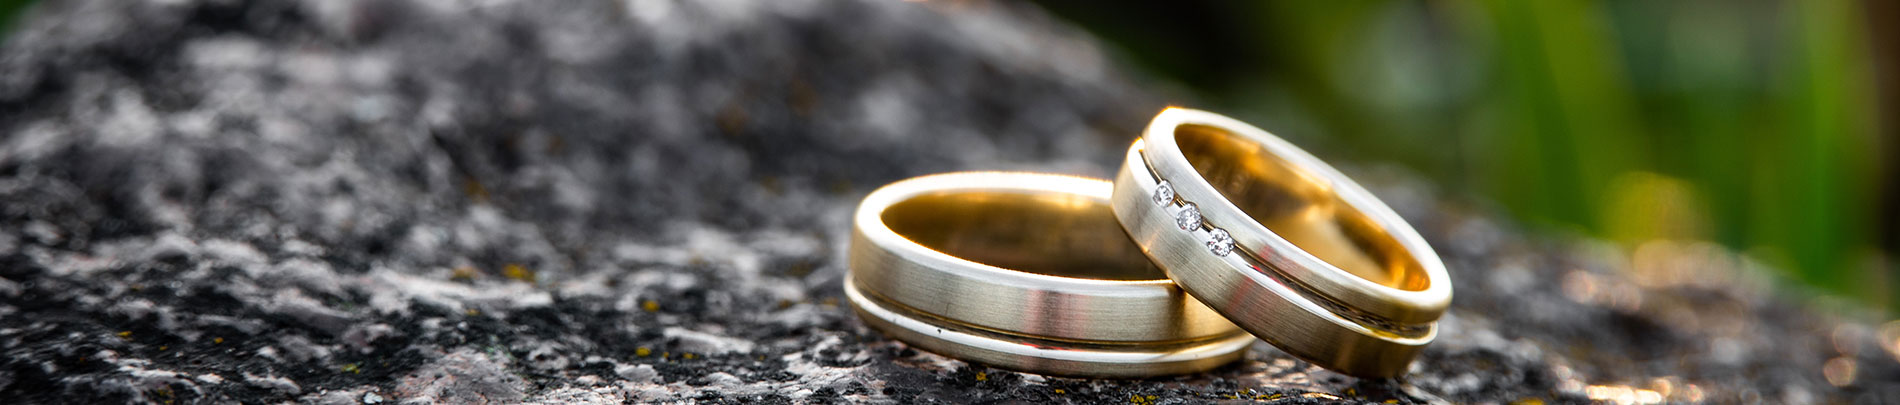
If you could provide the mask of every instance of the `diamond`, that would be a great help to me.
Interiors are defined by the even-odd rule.
[[[1153,196],[1153,200],[1157,205],[1166,206],[1173,202],[1175,194],[1170,182],[1164,180],[1159,182]]]
[[[1215,228],[1210,231],[1211,239],[1206,243],[1211,252],[1219,256],[1225,256],[1232,252],[1235,246],[1234,242],[1227,231],[1219,228]]]
[[[1200,228],[1201,224],[1201,216],[1196,205],[1192,203],[1187,203],[1182,210],[1177,213],[1175,217],[1177,225],[1181,230],[1192,230]]]

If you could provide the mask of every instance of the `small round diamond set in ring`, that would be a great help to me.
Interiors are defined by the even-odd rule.
[[[1206,228],[1209,235],[1206,245],[1211,253],[1224,257],[1231,253],[1235,247],[1234,241],[1226,230],[1204,223],[1197,204],[1184,200],[1178,205],[1182,208],[1175,215],[1176,224],[1179,229],[1190,232]],[[1153,195],[1153,201],[1166,209],[1175,206],[1176,195],[1171,183],[1166,180],[1160,180]]]

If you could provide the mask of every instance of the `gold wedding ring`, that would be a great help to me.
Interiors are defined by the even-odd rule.
[[[1443,263],[1417,232],[1369,192],[1317,158],[1258,128],[1212,113],[1170,107],[1157,116],[1130,149],[1114,182],[1048,174],[977,172],[924,176],[890,184],[868,195],[855,213],[845,293],[867,325],[917,347],[956,358],[1029,372],[1085,376],[1132,377],[1202,371],[1237,360],[1256,336],[1292,355],[1329,369],[1366,378],[1403,375],[1414,357],[1436,337],[1437,321],[1449,305],[1452,288]]]
[[[1132,377],[1204,371],[1238,359],[1254,339],[1214,311],[1185,295],[1129,241],[1109,207],[1112,185],[1107,181],[1049,174],[974,172],[925,176],[896,182],[874,191],[863,200],[855,215],[845,292],[867,325],[919,348],[957,358],[1028,372],[1085,376]]]
[[[1286,141],[1237,120],[1202,111],[1172,108],[1160,112],[1130,149],[1113,185],[1112,211],[1143,252],[1186,292],[1248,331],[1292,355],[1333,370],[1366,378],[1403,375],[1414,356],[1436,336],[1436,322],[1451,300],[1451,286],[1440,258],[1408,224],[1371,194],[1334,169]]]

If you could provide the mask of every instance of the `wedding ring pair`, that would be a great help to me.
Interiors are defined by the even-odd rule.
[[[1135,377],[1204,371],[1240,359],[1256,336],[1295,357],[1342,373],[1365,377],[1401,376],[1418,352],[1436,336],[1436,321],[1448,306],[1452,289],[1441,260],[1414,230],[1371,194],[1320,160],[1256,127],[1213,113],[1171,107],[1157,115],[1129,151],[1113,182],[1052,174],[971,172],[923,176],[893,183],[868,194],[855,214],[845,292],[866,324],[913,346],[952,357],[1027,372],[1076,376]]]

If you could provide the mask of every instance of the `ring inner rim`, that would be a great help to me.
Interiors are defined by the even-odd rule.
[[[1183,124],[1174,129],[1175,145],[1198,174],[1219,193],[1249,217],[1302,250],[1352,275],[1383,286],[1408,291],[1423,291],[1431,286],[1430,278],[1415,256],[1391,234],[1387,227],[1346,201],[1327,178],[1305,169],[1274,152],[1265,145],[1218,127],[1196,124]]]
[[[960,259],[1006,270],[1076,279],[1133,282],[1168,281],[1165,273],[1151,263],[1120,226],[1107,202],[1089,196],[1058,193],[1030,193],[992,190],[926,192],[904,198],[889,205],[879,214],[879,218],[892,233],[928,249]]]

